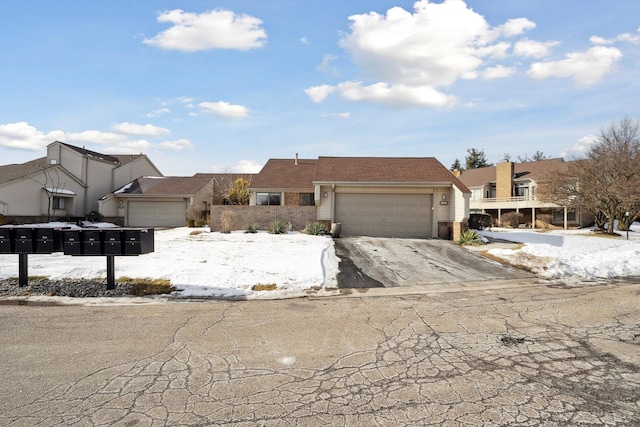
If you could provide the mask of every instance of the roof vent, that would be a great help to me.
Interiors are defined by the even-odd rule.
[[[297,165],[298,165],[298,153],[296,153],[295,156],[295,160],[294,164]]]

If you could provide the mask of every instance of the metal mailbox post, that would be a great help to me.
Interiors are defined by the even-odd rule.
[[[28,254],[50,254],[54,252],[62,252],[66,255],[77,256],[107,256],[107,289],[115,289],[115,255],[134,256],[154,252],[154,229],[125,229],[117,228],[95,229],[68,229],[71,227],[25,227],[3,226],[0,230],[0,254],[19,254],[19,286],[26,286],[28,282]]]

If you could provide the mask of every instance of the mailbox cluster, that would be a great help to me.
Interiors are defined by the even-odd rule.
[[[54,252],[62,252],[62,234],[63,228],[46,228],[24,227],[0,227],[0,254],[9,254],[13,253],[20,254],[50,254]]]
[[[62,252],[66,255],[86,256],[117,255],[134,256],[154,252],[154,229],[126,229],[116,228],[94,229],[81,229],[30,227],[0,227],[0,254],[50,254],[56,252]]]
[[[62,245],[65,255],[83,256],[116,255],[132,256],[150,253],[154,251],[154,238],[153,229],[108,229],[97,229],[65,230],[62,235],[63,239]]]
[[[72,229],[68,227],[55,227],[1,226],[0,231],[0,254],[19,254],[19,286],[26,286],[28,279],[28,254],[50,254],[56,252],[62,252],[66,255],[79,256],[107,256],[107,289],[115,289],[114,256],[135,256],[154,252],[154,229],[116,228],[88,229]]]

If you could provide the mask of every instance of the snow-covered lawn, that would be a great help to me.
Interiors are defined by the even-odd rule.
[[[126,276],[134,278],[169,279],[172,285],[181,290],[172,295],[229,298],[280,298],[306,295],[311,290],[321,293],[331,292],[337,287],[338,259],[335,253],[333,240],[329,237],[293,233],[274,235],[263,232],[249,234],[239,231],[228,234],[210,233],[208,228],[198,229],[185,228],[155,230],[155,251],[149,254],[129,257],[118,256],[115,261],[116,277]],[[628,241],[625,236],[613,238],[594,235],[590,230],[557,231],[539,232],[528,230],[491,229],[479,232],[486,237],[524,243],[520,249],[490,249],[489,254],[526,267],[545,279],[559,279],[566,282],[622,276],[640,276],[640,224],[635,223]],[[75,278],[106,278],[106,260],[104,256],[88,257],[81,256],[75,257],[56,253],[49,255],[29,255],[29,276],[46,276],[52,279]],[[18,256],[13,254],[0,255],[0,279],[18,276]],[[275,285],[275,290],[252,291],[253,285]]]
[[[228,234],[210,233],[208,228],[197,229],[184,227],[180,228],[155,231],[155,249],[153,253],[137,256],[115,256],[115,267],[116,279],[120,277],[169,279],[172,285],[181,290],[174,296],[201,296],[257,298],[274,298],[304,295],[311,289],[325,290],[337,287],[338,259],[335,254],[333,241],[330,237],[291,233],[280,235],[272,235],[265,232],[254,233],[235,232]],[[28,271],[30,276],[46,276],[52,279],[73,278],[106,278],[106,257],[68,256],[61,253],[47,255],[28,255]],[[0,279],[18,276],[18,255],[0,255]],[[276,284],[276,289],[269,291],[252,291],[253,285],[269,285]]]
[[[622,236],[614,237],[598,235],[589,229],[573,230],[536,231],[530,230],[495,229],[479,231],[481,235],[489,238],[505,240],[525,244],[517,250],[508,249],[492,249],[488,251],[491,255],[501,258],[513,264],[527,267],[541,278],[550,279],[559,279],[565,282],[589,280],[626,276],[640,276],[640,224],[635,223],[630,227],[629,240],[626,240],[627,231],[616,231]]]

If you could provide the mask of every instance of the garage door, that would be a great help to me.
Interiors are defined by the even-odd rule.
[[[138,227],[171,227],[184,226],[186,219],[186,202],[129,202],[128,207],[128,225]]]
[[[336,194],[336,206],[335,210],[336,222],[342,223],[342,233],[346,235],[356,235],[394,237],[431,237],[432,223],[432,195],[367,194]]]

